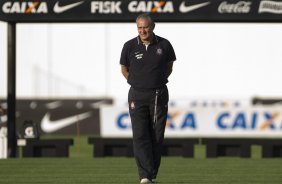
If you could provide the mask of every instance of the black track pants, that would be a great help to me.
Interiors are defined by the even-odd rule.
[[[133,136],[133,144],[134,154],[136,161],[138,169],[140,179],[145,178],[151,179],[156,178],[160,164],[161,160],[161,148],[164,137],[165,125],[166,123],[168,107],[167,108],[168,100],[168,90],[166,86],[160,89],[149,90],[135,89],[132,87],[130,88],[128,97],[129,109],[132,124]]]

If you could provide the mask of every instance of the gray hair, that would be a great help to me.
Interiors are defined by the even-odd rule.
[[[136,19],[136,24],[138,20],[141,19],[145,19],[150,21],[153,28],[155,26],[155,22],[154,21],[148,13],[143,13],[145,14],[140,14]]]

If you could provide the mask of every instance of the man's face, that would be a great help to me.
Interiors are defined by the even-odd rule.
[[[137,23],[138,33],[142,41],[151,41],[151,40],[153,33],[154,26],[153,26],[151,21],[147,19],[143,19],[141,18],[137,20]]]

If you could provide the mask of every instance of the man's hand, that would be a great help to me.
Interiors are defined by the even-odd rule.
[[[167,64],[167,79],[169,77],[172,72],[173,64],[173,62],[171,62]]]
[[[123,65],[121,65],[121,71],[123,75],[126,79],[128,79],[129,71],[127,67]]]

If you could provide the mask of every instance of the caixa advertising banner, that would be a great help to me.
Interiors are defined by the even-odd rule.
[[[156,1],[152,0],[101,0],[97,1],[93,0],[0,0],[0,20],[11,22],[134,22],[137,15],[143,13],[150,13],[156,21],[161,22],[282,22],[282,0],[160,0]]]
[[[25,123],[31,123],[36,125],[38,129],[40,135],[46,134],[59,135],[76,135],[79,130],[79,134],[90,135],[99,135],[100,128],[100,124],[99,109],[101,105],[108,104],[112,104],[112,99],[103,98],[99,99],[63,99],[58,98],[54,99],[18,99],[16,103],[16,129],[18,136],[22,136],[27,133],[24,129]],[[0,127],[7,126],[7,115],[0,117],[1,119]],[[7,104],[4,99],[0,99],[0,103],[3,108],[7,108]]]
[[[259,138],[282,138],[282,112],[281,107],[264,107],[251,107],[213,108],[209,107],[203,108],[170,108],[169,111],[166,124],[165,137],[201,137],[203,138],[220,137]],[[112,107],[102,107],[100,112],[101,114],[101,137],[132,137],[132,131],[130,118],[127,108],[110,106]]]

